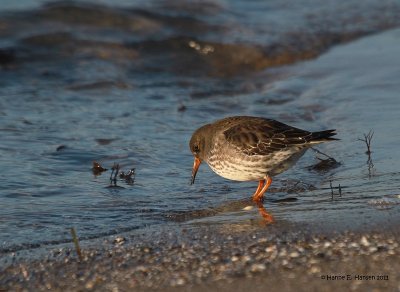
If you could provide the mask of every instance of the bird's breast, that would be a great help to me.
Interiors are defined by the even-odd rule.
[[[227,179],[238,181],[246,181],[259,180],[263,179],[270,169],[268,163],[266,163],[267,157],[248,156],[241,153],[233,150],[226,147],[220,147],[222,148],[217,148],[212,151],[211,150],[211,154],[206,161],[212,170],[219,175]]]
[[[296,163],[296,162],[304,153],[306,149],[290,148],[264,155],[247,155],[233,148],[230,148],[226,145],[217,145],[211,150],[206,162],[215,173],[227,179],[238,181],[247,181],[260,180],[264,179],[266,175],[276,175],[286,170]]]

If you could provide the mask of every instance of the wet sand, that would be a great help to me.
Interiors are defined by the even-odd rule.
[[[11,291],[134,291],[243,291],[251,289],[253,291],[329,291],[348,290],[363,291],[367,290],[394,291],[400,289],[400,269],[398,232],[386,228],[384,232],[375,230],[367,233],[353,232],[331,233],[312,232],[293,226],[284,231],[271,225],[261,226],[259,222],[253,226],[227,225],[189,228],[181,227],[160,231],[150,231],[140,234],[133,234],[111,238],[97,246],[90,246],[90,242],[82,242],[83,261],[80,263],[71,244],[51,252],[37,261],[17,261],[1,272],[0,281],[0,290]]]

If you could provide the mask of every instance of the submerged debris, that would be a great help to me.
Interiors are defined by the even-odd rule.
[[[300,181],[298,181],[293,184],[293,185],[287,183],[287,186],[282,190],[286,192],[289,194],[294,193],[298,193],[308,191],[312,191],[317,189],[314,185],[304,182]]]
[[[334,189],[338,189],[338,194],[340,198],[342,195],[342,188],[340,184],[339,183],[338,187],[333,187],[332,185],[332,181],[330,181],[331,198],[332,202],[334,199]]]
[[[67,146],[63,145],[61,145],[57,147],[56,149],[57,153],[59,151],[61,151],[67,148]]]
[[[128,185],[133,185],[135,180],[135,168],[130,169],[130,170],[125,173],[124,171],[120,171],[120,167],[118,163],[114,163],[114,164],[111,169],[112,171],[110,177],[110,183],[109,187],[118,187],[117,184],[117,178],[118,178],[125,181]]]
[[[117,178],[118,178],[125,181],[125,183],[129,185],[133,185],[135,181],[135,168],[132,168],[126,172],[122,171],[120,171],[120,167],[118,163],[114,163],[112,167],[111,168],[110,182],[109,187],[117,187]],[[99,175],[103,172],[108,170],[107,169],[102,167],[99,162],[93,161],[93,164],[92,171],[95,176]]]
[[[181,103],[178,108],[178,110],[177,108],[178,112],[182,112],[186,111],[187,107],[182,103]]]
[[[336,168],[342,164],[338,162],[333,158],[322,159],[317,157],[317,158],[319,161],[319,162],[315,164],[308,167],[306,168],[309,170],[311,170],[319,172],[327,172],[328,170]]]
[[[311,170],[319,172],[327,172],[328,170],[336,168],[341,165],[341,163],[337,161],[332,157],[316,149],[311,147],[312,150],[317,153],[326,157],[327,157],[327,159],[323,159],[318,157],[316,157],[319,161],[319,162],[313,165],[307,167],[308,170]]]
[[[111,169],[112,171],[110,177],[110,187],[113,186],[117,186],[117,178],[119,171],[119,165],[118,163],[114,163],[114,164]]]
[[[132,185],[134,184],[135,176],[135,168],[133,168],[126,172],[126,173],[122,171],[120,172],[119,177],[121,179],[125,180],[126,183],[130,185]]]

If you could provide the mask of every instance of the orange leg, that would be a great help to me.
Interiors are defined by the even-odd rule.
[[[260,180],[257,188],[255,192],[252,197],[253,199],[254,201],[254,199],[258,194],[262,188],[264,184],[265,180]]]
[[[272,183],[272,179],[271,178],[267,176],[265,180],[260,180],[257,188],[252,198],[254,202],[256,202],[260,215],[264,218],[267,223],[272,223],[274,220],[273,216],[269,213],[267,211],[264,207],[262,203],[264,193],[265,193],[271,184]]]
[[[261,202],[263,198],[264,193],[265,193],[271,184],[272,182],[272,180],[268,175],[265,180],[260,180],[256,191],[253,195],[252,199],[256,202]],[[265,185],[264,183],[265,181]]]

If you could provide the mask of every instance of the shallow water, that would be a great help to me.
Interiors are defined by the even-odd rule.
[[[0,15],[0,166],[2,170],[0,200],[0,250],[5,252],[70,241],[69,228],[75,227],[81,239],[96,238],[155,225],[177,222],[192,226],[198,224],[260,224],[257,210],[248,199],[256,187],[256,183],[240,183],[228,181],[217,176],[205,165],[201,166],[195,185],[189,186],[192,162],[188,144],[191,134],[200,125],[230,115],[252,115],[269,117],[309,130],[337,129],[339,141],[322,145],[317,148],[335,159],[341,164],[319,171],[310,168],[319,162],[312,151],[308,151],[295,167],[275,178],[263,206],[276,218],[276,225],[304,224],[330,230],[356,229],[380,226],[395,229],[400,216],[400,182],[398,136],[400,49],[400,30],[391,28],[398,26],[398,2],[366,1],[363,10],[352,0],[345,5],[332,1],[321,8],[319,1],[303,0],[301,4],[273,2],[248,5],[246,1],[218,2],[190,6],[174,1],[167,5],[157,2],[125,8],[60,3],[15,13],[7,11]],[[133,186],[118,180],[118,187],[110,187],[110,169],[97,177],[90,171],[94,160],[109,169],[117,162],[124,171],[135,168],[136,174]],[[374,130],[371,159],[365,154],[366,144],[358,139],[370,130]]]

